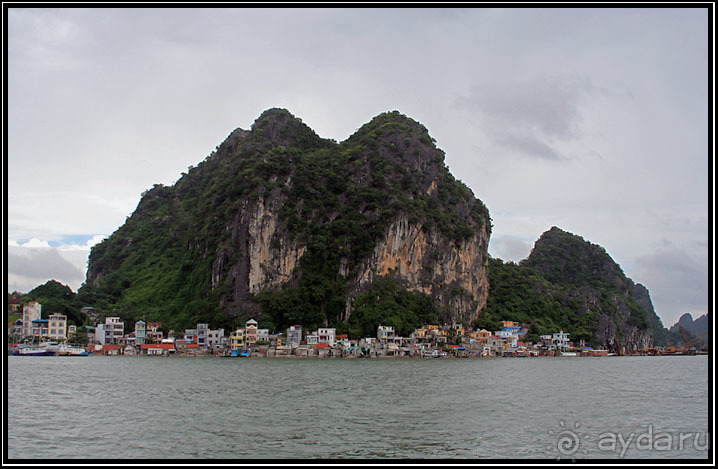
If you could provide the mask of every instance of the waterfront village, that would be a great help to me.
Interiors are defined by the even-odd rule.
[[[528,329],[513,321],[503,321],[499,331],[467,330],[460,324],[428,324],[416,329],[407,337],[398,337],[392,325],[378,325],[376,336],[350,340],[346,334],[336,334],[336,328],[318,328],[314,331],[306,330],[300,325],[293,325],[279,333],[260,328],[256,320],[250,319],[241,327],[227,334],[224,329],[210,329],[209,324],[201,323],[180,333],[170,330],[166,337],[159,322],[136,321],[133,331],[126,331],[124,322],[118,317],[106,317],[102,323],[91,306],[82,310],[94,325],[78,326],[69,324],[65,315],[51,313],[47,319],[41,319],[41,304],[31,301],[22,306],[22,318],[8,324],[8,352],[17,355],[31,354],[30,348],[39,354],[62,355],[125,355],[254,357],[345,357],[349,358],[372,357],[527,357],[550,356],[607,356],[613,353],[588,347],[583,343],[573,344],[568,333],[561,330],[542,336],[534,343],[524,341]],[[634,354],[651,355],[676,353],[675,349],[656,349],[635,350]],[[68,347],[70,337],[77,343],[78,336],[83,347]],[[78,350],[82,353],[70,353]]]

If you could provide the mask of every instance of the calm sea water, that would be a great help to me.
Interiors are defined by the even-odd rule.
[[[180,459],[431,458],[531,458],[535,459],[708,458],[708,356],[654,357],[445,359],[316,359],[153,357],[7,357],[7,361],[7,452],[9,459],[136,459]]]

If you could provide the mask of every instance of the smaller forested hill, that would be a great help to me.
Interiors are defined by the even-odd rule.
[[[495,331],[503,320],[513,320],[529,325],[529,340],[537,340],[539,335],[563,330],[570,333],[574,342],[584,340],[587,345],[623,351],[666,344],[666,331],[654,310],[647,290],[627,277],[602,247],[588,242],[581,237],[554,227],[540,236],[528,258],[517,264],[491,258],[489,265],[489,294],[486,306],[475,326]]]

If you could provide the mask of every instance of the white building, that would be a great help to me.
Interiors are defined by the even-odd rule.
[[[109,317],[105,319],[105,324],[97,324],[95,331],[95,343],[104,345],[117,343],[124,335],[124,322],[121,321],[119,317]]]
[[[207,347],[212,347],[218,345],[223,342],[223,339],[225,339],[225,333],[223,328],[216,330],[207,330],[206,343]]]
[[[306,344],[309,345],[315,345],[319,343],[319,335],[317,331],[313,331],[315,332],[308,332],[306,336]]]
[[[495,332],[495,335],[501,338],[505,339],[507,344],[510,344],[511,347],[517,347],[518,338],[518,334],[514,331],[507,329],[502,328],[502,330]]]
[[[297,347],[301,344],[302,336],[302,329],[301,325],[292,325],[287,330],[287,345],[291,347]]]
[[[570,346],[569,333],[566,333],[561,330],[559,331],[561,332],[552,334],[552,341],[554,346],[561,348],[567,348]]]
[[[318,340],[318,344],[326,344],[330,346],[334,346],[335,342],[336,334],[336,328],[320,328],[317,330]]]

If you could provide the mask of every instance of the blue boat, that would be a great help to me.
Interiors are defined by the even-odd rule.
[[[235,349],[236,350],[232,350],[230,356],[233,357],[238,357],[239,355],[239,351]]]
[[[244,350],[240,352],[239,356],[242,357],[250,357],[251,355],[250,351],[248,350]]]

